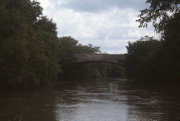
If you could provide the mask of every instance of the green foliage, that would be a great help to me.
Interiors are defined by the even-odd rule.
[[[139,16],[138,22],[140,22],[140,27],[146,27],[149,22],[152,22],[154,26],[156,31],[161,33],[161,40],[156,42],[144,41],[145,42],[139,41],[138,41],[134,43],[129,43],[128,48],[127,46],[128,51],[126,65],[126,70],[129,77],[135,80],[140,80],[145,81],[149,80],[150,82],[157,81],[155,82],[171,83],[171,84],[175,83],[179,83],[180,77],[180,1],[178,0],[146,0],[146,2],[150,4],[149,8],[140,11],[141,13]]]
[[[164,28],[164,35],[162,37],[163,46],[162,47],[161,52],[163,56],[162,55],[162,60],[161,67],[164,67],[162,71],[162,75],[164,75],[165,79],[172,80],[174,81],[172,82],[179,82],[180,78],[180,14],[177,14],[172,17],[171,17]]]
[[[0,23],[0,68],[0,79],[1,87],[14,87],[18,88],[19,87],[24,88],[38,86],[42,85],[46,85],[52,81],[56,80],[57,75],[60,70],[58,66],[56,57],[57,47],[57,41],[58,41],[56,33],[56,25],[50,20],[42,15],[42,8],[40,7],[38,2],[26,0],[2,0],[0,6],[0,16],[1,14]]]
[[[178,0],[146,0],[146,3],[149,4],[149,8],[145,9],[140,11],[139,19],[137,21],[140,23],[140,27],[147,27],[147,24],[150,22],[152,22],[155,28],[158,32],[162,32],[164,30],[164,26],[165,26],[170,17],[176,14],[179,14],[180,12],[180,1]]]
[[[126,60],[125,64],[127,76],[132,79],[135,80],[140,80],[140,81],[147,78],[149,79],[150,78],[154,75],[156,75],[156,66],[155,68],[152,62],[151,64],[151,61],[155,63],[157,62],[155,56],[161,45],[161,42],[150,37],[144,37],[146,38],[141,38],[141,39],[135,42],[131,43],[128,44],[127,48],[128,52],[126,56]]]
[[[99,49],[99,47],[94,47],[91,45],[84,45],[78,44],[78,41],[71,37],[61,37],[63,38],[59,38],[58,45],[58,58],[59,64],[60,64],[63,71],[63,75],[60,74],[59,77],[60,80],[63,76],[68,77],[70,75],[74,77],[81,73],[81,76],[87,76],[87,72],[85,75],[85,70],[89,73],[87,70],[91,70],[91,72],[95,72],[91,69],[90,69],[90,65],[88,68],[88,65],[84,65],[77,67],[78,66],[74,65],[74,61],[76,61],[76,57],[75,59],[74,54],[85,53],[91,53],[100,52]]]

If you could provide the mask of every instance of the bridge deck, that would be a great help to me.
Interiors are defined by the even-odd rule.
[[[115,63],[122,63],[120,62],[124,61],[124,55],[122,54],[76,54],[73,56],[77,58],[77,61],[75,62],[79,63],[83,62],[81,63],[86,62],[100,62]]]

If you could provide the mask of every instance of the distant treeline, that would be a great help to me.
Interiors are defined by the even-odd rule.
[[[12,88],[24,88],[44,86],[51,85],[58,83],[62,78],[75,76],[78,77],[93,77],[112,76],[116,76],[121,74],[120,67],[115,66],[106,64],[94,64],[74,65],[75,57],[74,59],[73,54],[78,53],[100,53],[99,47],[95,47],[90,44],[88,45],[82,45],[78,43],[78,41],[70,37],[65,37],[59,38],[57,35],[57,30],[56,25],[53,21],[42,14],[42,9],[38,2],[29,0],[1,0],[0,3],[0,67],[0,87],[3,88],[9,87]]]
[[[130,42],[127,47],[127,51],[126,60],[125,64],[127,77],[131,79],[135,82],[156,83],[160,82],[161,84],[165,83],[174,84],[180,83],[180,1],[178,0],[147,0],[147,3],[150,5],[149,8],[140,11],[139,19],[136,21],[140,22],[140,27],[146,27],[149,22],[154,24],[155,30],[155,31],[161,35],[161,36],[160,40],[153,39],[153,37],[144,37],[139,40],[135,42]]]

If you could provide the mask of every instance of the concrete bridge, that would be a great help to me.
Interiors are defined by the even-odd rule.
[[[124,62],[125,56],[122,54],[96,54],[84,53],[82,54],[75,54],[74,56],[77,60],[76,59],[76,63],[85,63],[98,62],[107,63],[118,64],[118,65],[122,64],[123,60]]]

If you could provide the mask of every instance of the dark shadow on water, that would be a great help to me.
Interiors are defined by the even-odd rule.
[[[21,91],[5,92],[1,92],[0,95],[1,99],[0,97],[0,121],[57,121],[56,119],[56,115],[55,111],[56,107],[56,97],[54,92],[45,90],[41,90],[37,91]]]

